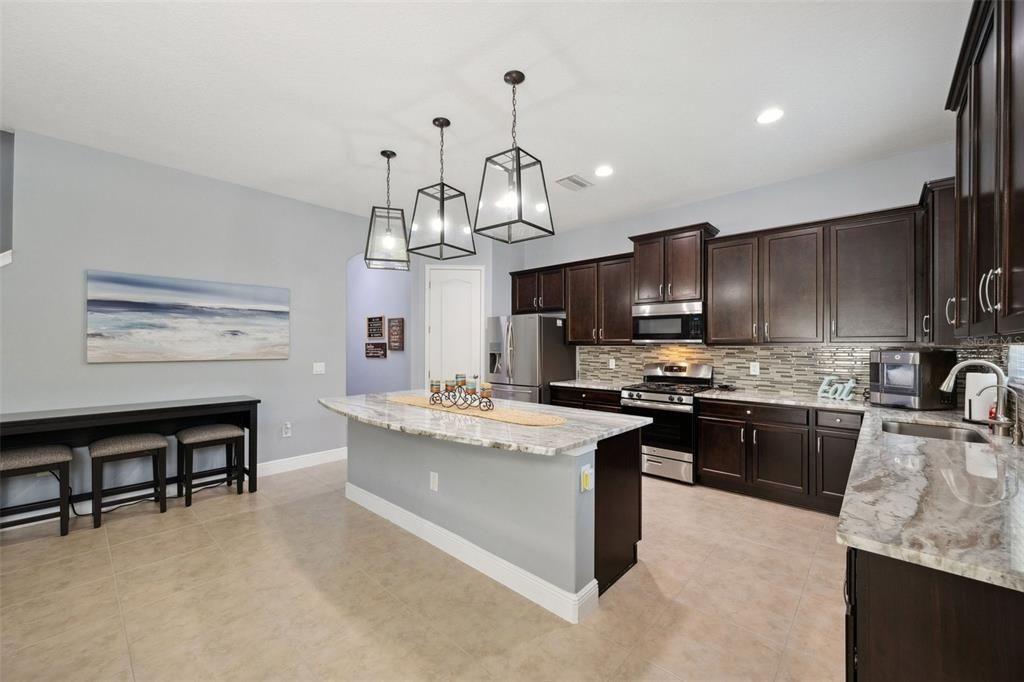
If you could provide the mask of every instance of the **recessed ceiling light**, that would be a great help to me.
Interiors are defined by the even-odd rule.
[[[613,168],[609,165],[601,165],[596,168],[594,172],[597,177],[605,177],[609,176],[613,174]]]
[[[777,107],[773,107],[763,110],[757,117],[757,122],[762,125],[776,122],[784,116],[784,111]]]

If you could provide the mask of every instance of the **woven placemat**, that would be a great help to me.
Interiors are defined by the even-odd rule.
[[[388,401],[450,413],[481,418],[501,422],[527,426],[539,426],[543,427],[565,425],[566,419],[560,416],[541,414],[496,406],[493,410],[485,411],[475,407],[464,409],[430,404],[428,396],[403,395],[401,396],[388,396]]]

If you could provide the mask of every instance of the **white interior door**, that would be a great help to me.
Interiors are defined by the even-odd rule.
[[[478,267],[455,267],[440,266],[428,268],[427,323],[427,378],[445,379],[454,377],[455,373],[464,373],[468,376],[478,375],[482,376],[484,312],[483,271]]]

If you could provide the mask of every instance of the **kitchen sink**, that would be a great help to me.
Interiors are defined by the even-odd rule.
[[[884,421],[882,427],[884,432],[909,436],[940,439],[954,441],[974,443],[986,443],[986,439],[976,431],[959,427],[889,421]]]

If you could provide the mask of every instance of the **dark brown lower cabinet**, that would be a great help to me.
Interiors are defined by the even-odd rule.
[[[809,429],[805,428],[759,423],[751,423],[751,458],[752,462],[751,483],[760,488],[803,494],[808,493],[808,445]]]
[[[703,454],[698,460],[700,482],[712,481],[716,479],[736,482],[743,481],[746,476],[746,467],[745,422],[707,417],[700,417],[698,424],[699,451]]]
[[[1024,593],[860,550],[849,549],[847,564],[847,595],[846,639],[847,680],[921,682],[972,680],[999,681],[1019,680],[1024,669],[1024,647],[1019,624],[1024,623]]]
[[[640,430],[636,429],[598,442],[595,459],[595,536],[594,543],[595,577],[601,594],[638,562],[636,544],[641,540],[641,498],[642,484],[640,462]]]
[[[814,493],[821,503],[834,507],[834,513],[838,513],[844,496],[857,441],[857,431],[817,428],[816,433],[816,444],[814,461],[816,473],[815,478]]]

